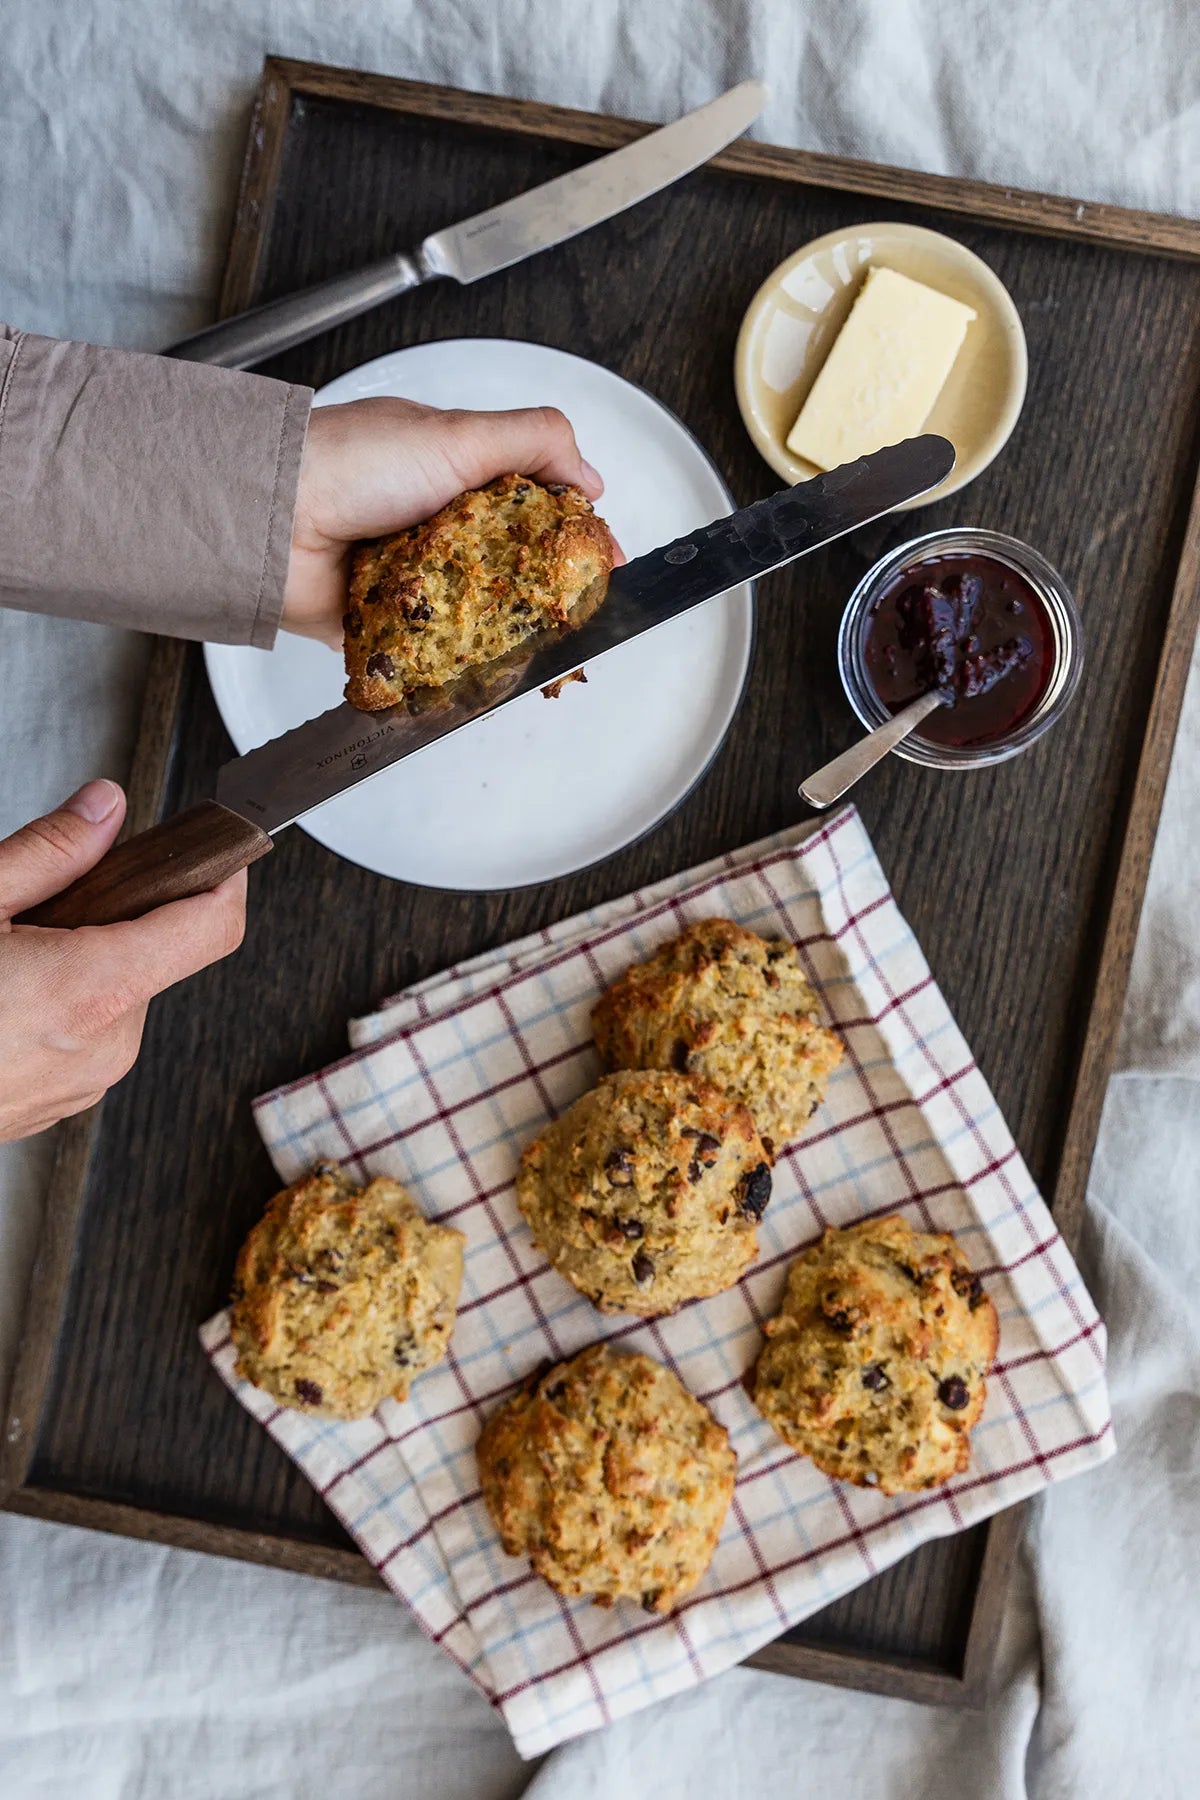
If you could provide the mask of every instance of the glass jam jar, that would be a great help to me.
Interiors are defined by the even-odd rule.
[[[872,730],[935,685],[953,702],[936,710],[892,753],[913,762],[942,769],[993,765],[1019,754],[1052,726],[1074,694],[1082,669],[1081,625],[1073,597],[1060,576],[1038,552],[1015,538],[981,528],[965,527],[937,530],[898,546],[869,569],[848,600],[838,636],[839,670],[848,699],[862,724]]]

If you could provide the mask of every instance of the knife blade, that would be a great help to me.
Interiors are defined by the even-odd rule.
[[[215,797],[119,846],[63,893],[23,917],[22,923],[63,926],[106,923],[134,917],[156,905],[202,891],[271,850],[272,836],[306,812],[476,721],[729,589],[777,569],[938,486],[954,467],[954,447],[942,437],[925,435],[885,449],[751,504],[626,564],[578,604],[566,629],[542,634],[443,688],[420,690],[392,708],[371,715],[343,704],[222,766]]]
[[[567,630],[529,638],[510,655],[382,713],[368,714],[345,703],[223,766],[218,776],[216,800],[273,834],[307,811],[408,756],[728,589],[779,567],[937,485],[953,465],[954,451],[946,440],[928,435],[878,452],[755,503],[614,570],[594,612],[586,595]]]
[[[466,285],[570,239],[651,196],[704,164],[747,129],[764,107],[768,92],[763,82],[744,81],[711,102],[617,150],[426,238],[415,252],[394,254],[376,263],[224,320],[169,347],[163,354],[233,368],[246,368],[430,280],[448,277]]]

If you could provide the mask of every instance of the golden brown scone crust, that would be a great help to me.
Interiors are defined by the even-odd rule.
[[[580,490],[558,484],[546,486],[513,473],[459,496],[427,522],[359,547],[353,556],[349,608],[343,620],[347,676],[346,699],[364,711],[395,705],[413,688],[441,686],[471,667],[498,658],[536,630],[564,624],[585,592],[611,572],[613,555],[609,531]]]
[[[322,1416],[356,1418],[369,1413],[386,1397],[404,1401],[412,1379],[443,1356],[452,1329],[461,1279],[464,1237],[459,1231],[428,1222],[400,1183],[377,1177],[361,1189],[336,1165],[324,1165],[274,1197],[243,1245],[235,1270],[231,1331],[238,1354],[237,1373],[287,1406]]]
[[[650,1317],[670,1312],[686,1300],[712,1295],[733,1285],[757,1254],[757,1223],[770,1197],[770,1165],[749,1111],[705,1080],[661,1071],[626,1071],[607,1076],[547,1128],[523,1153],[516,1183],[517,1201],[548,1261],[603,1312],[628,1312]]]
[[[832,1227],[791,1265],[781,1313],[766,1324],[767,1340],[753,1375],[752,1398],[781,1437],[830,1476],[892,1494],[937,1486],[969,1466],[969,1434],[985,1407],[985,1375],[996,1353],[999,1331],[997,1311],[951,1235],[916,1232],[898,1215],[838,1230]]]
[[[630,968],[601,998],[592,1016],[596,1045],[609,1068],[673,1068],[706,1076],[749,1107],[773,1154],[800,1135],[826,1093],[827,1078],[844,1054],[840,1038],[820,1023],[817,997],[805,977],[796,948],[788,942],[766,940],[726,919],[709,919],[689,926],[644,963]]]
[[[737,1461],[726,1431],[670,1371],[643,1354],[621,1354],[600,1343],[532,1378],[487,1421],[477,1447],[481,1492],[508,1555],[528,1557],[536,1573],[566,1597],[593,1596],[602,1607],[625,1597],[661,1614],[697,1584],[711,1560],[734,1488]]]

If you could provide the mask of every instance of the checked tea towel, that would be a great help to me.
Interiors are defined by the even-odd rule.
[[[280,1176],[289,1183],[322,1157],[406,1182],[428,1213],[467,1234],[463,1291],[449,1356],[416,1383],[409,1401],[347,1425],[288,1412],[235,1376],[226,1314],[206,1325],[201,1338],[217,1370],[311,1480],[388,1584],[500,1711],[526,1757],[715,1675],[930,1538],[955,1532],[1109,1456],[1114,1448],[1105,1382],[1103,1326],[889,889],[857,812],[848,807],[818,829],[784,834],[435,977],[354,1024],[350,1056],[256,1101],[256,1120]],[[521,1147],[598,1076],[588,1017],[601,988],[689,921],[717,915],[796,941],[848,1052],[807,1138],[781,1156],[756,1264],[733,1290],[654,1322],[601,1316],[535,1253],[511,1183]],[[968,1470],[939,1490],[893,1498],[835,1483],[786,1449],[751,1405],[741,1382],[781,1295],[788,1260],[824,1228],[896,1210],[924,1229],[953,1231],[984,1279],[1002,1320],[998,1357]],[[711,1570],[669,1617],[563,1600],[501,1549],[479,1495],[473,1446],[487,1414],[533,1368],[605,1337],[667,1362],[728,1428],[739,1459],[736,1491]]]

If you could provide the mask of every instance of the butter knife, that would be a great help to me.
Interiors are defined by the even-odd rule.
[[[504,269],[595,226],[656,193],[702,165],[747,129],[765,105],[768,91],[763,83],[749,79],[680,119],[610,153],[460,223],[433,233],[414,252],[398,252],[370,265],[229,318],[169,346],[165,355],[232,368],[247,368],[430,280],[446,277],[467,284]]]

